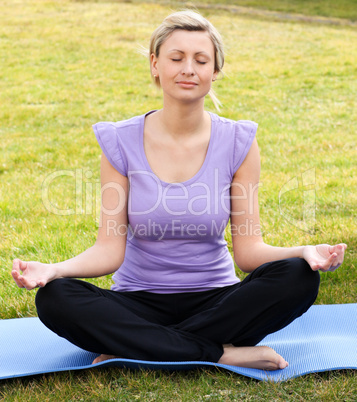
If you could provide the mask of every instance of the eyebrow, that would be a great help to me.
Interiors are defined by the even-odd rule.
[[[198,51],[200,52],[196,52],[195,55],[204,55],[208,57],[210,57],[209,54],[203,51]],[[178,52],[182,54],[186,53],[185,52],[181,50],[177,49],[172,49],[168,51],[170,53],[174,52]]]

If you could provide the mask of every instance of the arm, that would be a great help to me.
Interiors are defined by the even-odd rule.
[[[112,273],[118,269],[122,263],[124,258],[126,242],[126,231],[128,223],[127,218],[127,207],[128,179],[113,168],[104,154],[102,154],[101,167],[102,200],[101,209],[101,216],[97,239],[94,245],[86,250],[82,253],[70,259],[59,263],[49,264],[45,264],[38,262],[27,262],[15,259],[13,263],[12,276],[19,287],[24,287],[30,290],[36,287],[45,286],[48,282],[61,277],[77,277],[86,278],[102,276]],[[121,228],[120,232],[117,228]]]
[[[276,247],[265,244],[261,235],[259,215],[258,191],[260,172],[260,159],[258,146],[255,139],[244,161],[235,174],[232,181],[231,194],[231,227],[234,259],[239,268],[245,272],[251,272],[256,268],[262,264],[271,261],[295,257],[304,258],[310,265],[313,270],[332,271],[342,264],[344,252],[347,247],[344,243],[333,246],[326,245],[289,247]],[[248,230],[241,230],[248,224],[249,226]]]

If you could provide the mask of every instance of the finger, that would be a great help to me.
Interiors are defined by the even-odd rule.
[[[30,281],[23,276],[20,276],[19,279],[21,282],[24,288],[28,289],[26,290],[31,290],[37,287],[37,283],[34,281]]]
[[[332,266],[336,265],[334,264],[336,260],[337,256],[337,253],[332,253],[325,261],[323,265],[324,266],[320,266],[320,270],[323,272],[326,272],[330,270]]]
[[[20,287],[25,288],[26,288],[28,291],[30,286],[31,287],[29,284],[28,280],[23,276],[21,274],[18,278],[19,283],[20,282],[22,286]]]
[[[332,267],[328,270],[331,272],[333,272],[338,269],[340,265],[337,265]]]
[[[13,262],[13,270],[17,271],[18,272],[20,271],[20,267],[19,269],[20,264],[20,260],[18,259],[14,259]]]
[[[328,271],[333,272],[340,267],[343,261],[343,257],[342,256],[342,261],[339,256],[336,256],[335,261],[332,262],[330,268],[329,267]]]
[[[313,271],[317,271],[321,269],[321,266],[317,263],[310,263],[310,266]]]
[[[330,246],[329,252],[330,250],[331,255],[336,255],[335,261],[331,264],[331,269],[336,266],[340,264],[341,260],[341,257],[343,260],[343,247],[339,245],[334,245],[336,246]]]
[[[341,253],[343,254],[347,248],[347,245],[345,243],[342,243],[332,246],[331,245],[329,249],[330,253],[336,252]]]
[[[340,244],[336,246],[336,250],[335,251],[338,255],[337,261],[337,265],[340,266],[342,264],[344,259],[344,255],[347,245],[343,244]]]
[[[19,272],[21,271],[22,273],[27,267],[27,262],[19,259],[15,259],[13,262],[13,269],[14,269]]]
[[[14,280],[18,287],[22,288],[24,287],[22,283],[19,279],[20,275],[18,271],[14,270],[11,273],[12,276]]]
[[[38,283],[38,287],[44,287],[45,286],[47,282],[44,280],[40,280]]]
[[[330,268],[329,267],[328,271],[333,272],[338,268],[340,267],[338,266],[342,265],[337,262],[339,261],[336,261],[336,262],[332,264]]]

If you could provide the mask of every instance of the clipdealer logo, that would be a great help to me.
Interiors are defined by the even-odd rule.
[[[315,234],[316,222],[316,168],[312,168],[305,171],[299,175],[294,177],[284,184],[279,193],[279,210],[284,219],[299,229],[311,235]]]
[[[99,179],[93,179],[93,174],[90,170],[80,169],[72,170],[61,170],[50,173],[44,180],[42,184],[42,198],[43,204],[48,211],[54,214],[62,216],[75,215],[90,215],[95,214],[97,223],[99,223],[101,196],[106,187],[102,187]],[[295,176],[283,185],[279,192],[279,213],[285,220],[299,229],[311,235],[315,233],[316,217],[316,169],[312,168],[303,172],[299,175]],[[52,188],[57,186],[61,177],[69,179],[74,187],[74,193],[70,200],[71,206],[66,205],[58,206],[51,196]],[[236,198],[248,199],[249,209],[248,213],[252,215],[253,201],[253,194],[263,183],[247,189],[241,188],[242,195]],[[106,186],[114,189],[118,192],[119,198],[123,201],[124,197],[120,197],[124,191],[121,186],[115,183],[110,183]],[[216,188],[213,194],[206,194],[207,202],[213,196],[222,202],[228,196],[219,197],[216,193]],[[124,205],[120,202],[114,211],[103,211],[109,215],[115,215]],[[243,211],[237,211],[237,216],[245,212]],[[175,216],[174,212],[168,209],[168,212]],[[136,214],[141,214],[136,211],[130,211]],[[168,201],[171,198],[167,197],[164,201]],[[203,214],[200,210],[196,215]]]
[[[145,171],[132,171],[128,173],[129,187],[133,185],[138,186],[134,181],[138,178],[147,177],[153,180],[153,186],[155,190],[148,199],[146,203],[140,204],[138,209],[138,193],[134,198],[130,192],[128,199],[128,214],[134,216],[150,214],[162,207],[168,215],[177,216],[189,214],[195,216],[206,215],[218,215],[223,211],[228,214],[234,215],[253,214],[254,204],[254,194],[262,184],[250,184],[246,188],[239,183],[230,183],[219,185],[219,170],[215,168],[213,189],[203,182],[196,182],[187,187],[181,183],[173,183],[163,188],[159,179],[152,173]],[[102,205],[102,210],[106,215],[111,216],[118,214],[125,206],[126,193],[119,183],[111,182],[102,187],[99,179],[94,181],[91,170],[76,169],[74,170],[61,170],[50,173],[44,180],[42,184],[42,198],[43,204],[48,211],[54,214],[63,216],[74,215],[90,215],[94,213],[99,214],[101,203],[101,197],[108,188],[114,190],[118,196],[118,203],[113,210],[107,210]],[[54,199],[53,192],[61,183],[61,179],[67,180],[73,188],[73,194],[65,200]],[[247,201],[247,211],[243,210],[232,212],[229,204],[234,199]],[[230,189],[235,187],[238,195],[230,195]],[[189,195],[192,190],[194,195]]]

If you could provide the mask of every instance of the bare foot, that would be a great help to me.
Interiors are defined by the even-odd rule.
[[[282,356],[277,353],[271,348],[267,346],[239,347],[235,347],[232,345],[224,345],[224,353],[218,363],[224,364],[266,370],[277,370],[286,368],[288,364]]]
[[[107,360],[118,358],[118,356],[112,355],[102,354],[96,358],[92,363],[93,364],[99,363]]]

